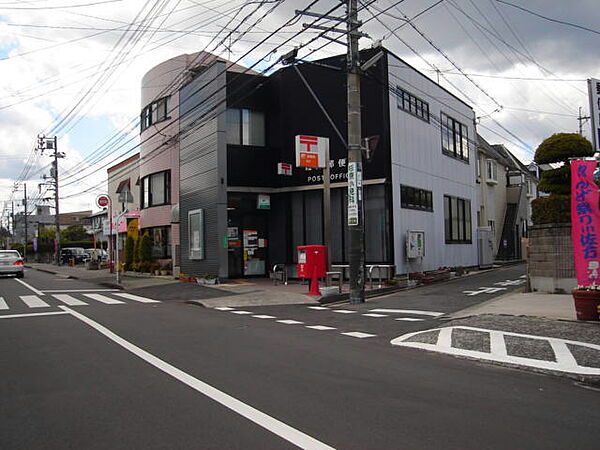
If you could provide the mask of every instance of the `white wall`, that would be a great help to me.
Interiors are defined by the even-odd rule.
[[[475,184],[477,152],[473,110],[420,73],[388,53],[389,79],[390,89],[390,121],[393,197],[394,243],[394,255],[398,273],[436,269],[441,266],[469,266],[477,264],[477,246],[476,235],[478,200],[478,191]],[[470,244],[446,244],[444,228],[444,194],[471,200],[471,228],[472,240]],[[469,138],[469,163],[442,154],[440,115],[442,111],[467,127]],[[401,184],[433,191],[433,213],[401,208],[400,191]],[[429,104],[430,119],[429,123],[397,107],[395,91],[396,85]],[[407,264],[405,253],[406,230],[425,230],[425,257],[421,260],[412,260]]]

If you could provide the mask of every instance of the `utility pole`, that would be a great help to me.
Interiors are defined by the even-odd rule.
[[[25,240],[23,250],[23,258],[26,263],[27,261],[27,253],[28,231],[28,214],[27,191],[27,185],[28,184],[24,183],[24,200],[23,198],[24,214],[25,236]]]
[[[64,153],[58,152],[57,143],[57,137],[47,138],[43,135],[38,137],[38,149],[43,152],[45,150],[50,150],[54,151],[50,155],[53,159],[49,177],[43,176],[45,181],[48,177],[51,181],[45,183],[50,185],[52,190],[54,190],[55,208],[55,263],[60,266],[60,238],[59,209],[59,182],[58,159],[66,157]]]
[[[579,107],[578,121],[579,129],[579,133],[580,137],[583,133],[582,134],[583,123],[591,118],[590,116],[582,116],[582,107]]]
[[[347,176],[348,184],[348,214],[349,258],[350,300],[352,304],[363,303],[365,299],[365,266],[363,201],[362,174],[361,118],[360,93],[359,52],[358,41],[360,37],[357,7],[357,0],[348,0],[347,23],[348,49],[347,58],[347,110],[348,132],[348,172]]]

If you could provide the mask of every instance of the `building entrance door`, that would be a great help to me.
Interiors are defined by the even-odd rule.
[[[242,251],[242,264],[243,262],[242,272],[244,276],[265,276],[267,272],[267,247],[268,243],[267,236],[267,222],[264,214],[247,214],[242,217],[241,223]]]

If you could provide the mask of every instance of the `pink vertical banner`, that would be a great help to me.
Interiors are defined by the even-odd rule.
[[[576,275],[578,285],[585,286],[593,284],[600,284],[600,222],[599,199],[599,190],[593,178],[593,174],[596,169],[596,161],[575,160],[571,162],[571,211],[572,237],[574,249],[574,259]]]

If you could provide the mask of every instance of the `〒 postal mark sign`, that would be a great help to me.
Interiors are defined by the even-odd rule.
[[[297,135],[295,138],[296,160],[296,167],[319,168],[324,168],[327,163],[326,156],[328,153],[329,143],[329,139],[324,137],[309,136],[303,135]]]

